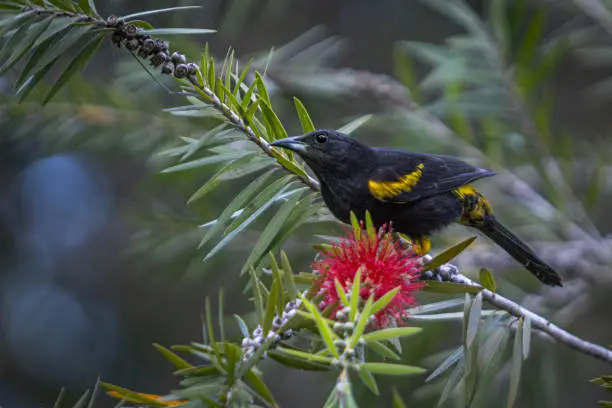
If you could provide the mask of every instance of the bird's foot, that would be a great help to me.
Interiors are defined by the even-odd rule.
[[[454,277],[459,274],[459,270],[454,264],[446,263],[434,269],[423,272],[420,277],[421,280],[430,280],[442,282],[452,282]],[[425,255],[420,258],[421,265],[424,265],[430,262],[434,258],[430,255]]]

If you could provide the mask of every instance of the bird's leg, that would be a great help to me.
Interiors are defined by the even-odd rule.
[[[429,253],[431,249],[431,242],[427,237],[423,236],[420,237],[412,238],[412,248],[415,253],[419,256],[421,257]]]

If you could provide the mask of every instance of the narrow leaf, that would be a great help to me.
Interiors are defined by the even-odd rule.
[[[284,251],[281,251],[281,262],[284,274],[285,281],[286,283],[286,287],[290,300],[295,300],[298,296],[297,288],[296,288],[294,276],[291,266],[290,262],[287,255]]]
[[[393,299],[400,289],[399,287],[396,287],[378,299],[374,304],[372,308],[372,314],[375,314],[386,307]]]
[[[207,34],[216,33],[216,30],[209,29],[189,28],[156,28],[158,29],[143,30],[139,31],[144,35],[156,36],[171,35],[190,35]]]
[[[457,283],[445,282],[431,281],[427,281],[424,290],[433,292],[438,293],[451,294],[470,293],[472,294],[480,292],[483,288],[482,286],[469,285]]]
[[[480,277],[480,283],[487,289],[493,292],[495,292],[497,288],[495,280],[492,274],[489,270],[485,268],[481,268],[479,273]]]
[[[509,408],[513,407],[517,397],[520,380],[523,356],[523,318],[519,318],[515,334],[513,349],[512,364],[508,397],[507,406]]]
[[[394,386],[393,391],[393,408],[407,408],[406,404],[405,404],[396,388]]]
[[[85,45],[62,73],[50,90],[43,101],[43,105],[50,101],[55,95],[68,81],[72,76],[78,72],[82,72],[94,53],[99,47],[106,36],[105,34],[98,34],[97,36],[93,36]]]
[[[531,340],[532,332],[531,319],[528,317],[524,317],[523,324],[523,337],[522,342],[523,348],[522,353],[523,351],[523,359],[527,359],[530,351]]]
[[[466,331],[466,344],[468,348],[470,347],[476,338],[480,324],[480,320],[482,309],[482,293],[478,293],[474,298],[469,309],[468,321]]]
[[[300,358],[307,361],[312,361],[328,365],[332,364],[332,358],[326,357],[305,352],[293,349],[282,347],[277,348],[278,351],[288,355]]]
[[[357,323],[354,328],[352,336],[349,344],[351,348],[356,347],[372,315],[371,311],[373,304],[373,295],[368,298],[368,299],[360,315]]]
[[[425,381],[426,383],[433,380],[441,375],[454,365],[461,360],[464,355],[464,346],[462,345],[455,350],[427,377]]]
[[[365,115],[363,115],[339,128],[336,130],[339,132],[347,134],[350,134],[362,126],[367,122],[370,120],[373,115],[369,114]]]
[[[384,357],[389,358],[393,360],[399,360],[402,358],[398,354],[382,343],[375,341],[371,341],[366,344],[371,350]]]
[[[262,399],[266,401],[274,408],[278,408],[278,404],[276,402],[272,394],[264,382],[260,375],[256,373],[253,369],[246,371],[245,378],[249,384],[257,393]]]
[[[270,140],[286,138],[288,135],[282,123],[276,114],[272,109],[270,105],[265,101],[261,101],[259,105],[261,108],[264,116],[265,122],[269,125],[272,130],[272,134],[267,135],[270,139]]]
[[[279,289],[281,284],[275,279],[272,284],[269,296],[268,296],[265,315],[262,323],[263,333],[264,336],[267,336],[272,326],[273,321],[275,316],[276,305],[278,298],[281,294]]]
[[[320,335],[327,347],[335,358],[340,358],[339,353],[334,343],[334,341],[337,337],[331,329],[318,310],[309,300],[302,296],[302,301],[305,306],[309,311],[315,318],[318,329]]]
[[[400,327],[396,328],[391,328],[379,330],[367,333],[362,337],[366,342],[388,340],[394,338],[404,337],[413,335],[418,333],[422,331],[422,328],[418,327]]]
[[[61,38],[54,42],[50,48],[46,51],[32,70],[32,72],[36,73],[63,55],[73,46],[78,42],[87,36],[92,29],[93,26],[85,25],[83,26],[71,26],[68,32],[64,34]]]
[[[350,305],[349,301],[344,290],[344,289],[340,283],[337,279],[334,280],[336,291],[341,302],[345,307],[349,307]]]
[[[423,271],[434,269],[438,267],[447,263],[457,256],[467,248],[477,237],[473,236],[462,241],[438,255],[425,265],[424,266]]]
[[[178,11],[194,9],[198,9],[202,6],[177,6],[179,7],[174,7],[144,11],[126,15],[121,17],[122,20],[127,21],[131,19],[138,18],[145,16],[148,16],[161,13],[173,12]]]
[[[362,370],[358,371],[359,376],[364,384],[368,387],[373,394],[378,395],[379,395],[379,389],[378,387],[375,379],[371,372]]]
[[[250,332],[247,325],[244,321],[239,315],[235,314],[234,313],[234,317],[236,320],[240,330],[243,337],[250,337]]]
[[[168,349],[157,343],[153,343],[153,345],[165,358],[179,369],[187,369],[194,367],[185,360]]]
[[[360,370],[365,370],[375,374],[392,375],[408,375],[421,374],[425,372],[426,370],[422,368],[408,365],[393,364],[385,363],[364,363],[359,365]]]
[[[315,127],[306,109],[301,101],[296,97],[293,98],[295,106],[301,125],[303,133],[308,133],[314,131]]]
[[[352,322],[355,320],[356,315],[358,311],[359,302],[360,298],[360,286],[361,282],[362,266],[357,271],[355,275],[354,279],[352,283],[350,304],[349,321]]]
[[[53,20],[54,16],[48,16],[47,18],[30,28],[27,34],[20,42],[18,46],[14,49],[12,54],[0,68],[0,74],[4,73],[18,61],[20,60],[27,51],[31,50],[33,45],[40,36],[49,26]],[[8,51],[9,47],[7,44],[6,48]],[[25,24],[23,25],[27,27],[29,25]],[[4,59],[3,56],[0,60]]]

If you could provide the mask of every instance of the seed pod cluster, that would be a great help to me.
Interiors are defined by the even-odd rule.
[[[128,24],[116,16],[109,16],[106,21],[107,27],[114,29],[111,40],[113,44],[119,48],[124,47],[131,52],[135,53],[140,58],[149,60],[150,65],[156,68],[161,67],[161,73],[168,75],[173,75],[177,78],[191,78],[195,75],[199,68],[195,63],[188,63],[185,55],[179,52],[170,53],[168,42],[159,39],[155,39],[148,35],[141,33],[138,27],[133,24]]]

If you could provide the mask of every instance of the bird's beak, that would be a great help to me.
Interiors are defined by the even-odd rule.
[[[289,137],[275,141],[270,144],[271,146],[285,148],[293,151],[298,153],[306,151],[308,145],[302,141],[300,136],[292,136],[294,137]]]

